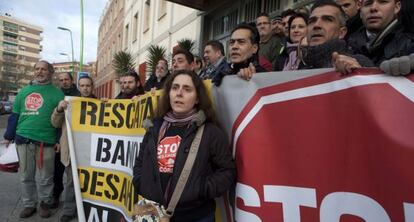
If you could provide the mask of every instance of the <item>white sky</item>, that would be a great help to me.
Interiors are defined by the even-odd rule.
[[[43,41],[40,42],[43,47],[41,54],[42,59],[52,62],[61,62],[68,61],[68,57],[60,55],[60,53],[68,53],[71,57],[71,49],[70,36],[68,31],[64,31],[57,29],[58,25],[72,30],[74,49],[74,59],[79,62],[80,54],[80,23],[81,19],[80,12],[80,0],[0,0],[0,12],[3,16],[6,13],[10,14],[12,17],[43,28]],[[99,25],[99,20],[105,6],[107,0],[84,0],[84,43],[83,62],[86,63],[96,60],[98,31]]]

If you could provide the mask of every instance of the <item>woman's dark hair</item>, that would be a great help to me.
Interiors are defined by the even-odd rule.
[[[305,22],[306,26],[308,23],[308,16],[305,15],[301,13],[296,13],[294,14],[289,18],[288,23],[288,41],[292,43],[290,36],[291,25],[294,19],[295,20],[297,18],[302,18]]]
[[[207,90],[202,80],[196,73],[191,70],[178,70],[169,76],[164,85],[163,90],[158,106],[156,110],[156,118],[163,118],[167,112],[171,111],[171,109],[169,93],[172,87],[172,84],[175,78],[180,75],[186,75],[190,76],[194,85],[196,92],[198,103],[194,105],[196,110],[203,110],[206,116],[206,122],[211,122],[217,124],[215,113],[210,99],[207,93]]]

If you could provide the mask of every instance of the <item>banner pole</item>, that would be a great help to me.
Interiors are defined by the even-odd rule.
[[[70,123],[67,117],[68,112],[69,111],[65,110],[65,118],[68,136],[69,151],[71,160],[71,166],[75,193],[77,210],[78,214],[78,221],[81,222],[86,222],[84,210],[83,203],[80,191],[80,184],[78,175],[76,157],[74,148],[73,137]],[[71,99],[71,97],[69,97],[69,102]]]

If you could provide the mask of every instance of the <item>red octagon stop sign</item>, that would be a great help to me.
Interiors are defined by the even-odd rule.
[[[41,94],[37,93],[31,93],[30,95],[26,96],[25,101],[25,106],[26,110],[31,111],[36,111],[43,105],[43,101],[44,102],[42,97]]]
[[[376,70],[372,71],[362,70],[366,73],[343,78],[328,73],[265,88],[259,90],[245,107],[235,122],[233,129],[233,151],[235,155],[238,169],[238,184],[236,190],[236,221],[323,221],[327,222],[344,221],[366,221],[371,222],[394,221],[414,221],[414,88],[413,75],[406,78],[374,74]]]

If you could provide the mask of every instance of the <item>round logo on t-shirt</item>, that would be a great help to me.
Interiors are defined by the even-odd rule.
[[[178,149],[181,141],[181,137],[177,135],[175,136],[168,136],[164,138],[161,140],[157,149],[157,155],[158,159],[159,171],[162,173],[173,173],[173,170]]]
[[[41,107],[42,107],[44,101],[41,95],[42,94],[36,93],[32,93],[26,97],[25,100],[25,106],[26,110],[31,111],[36,111]]]

